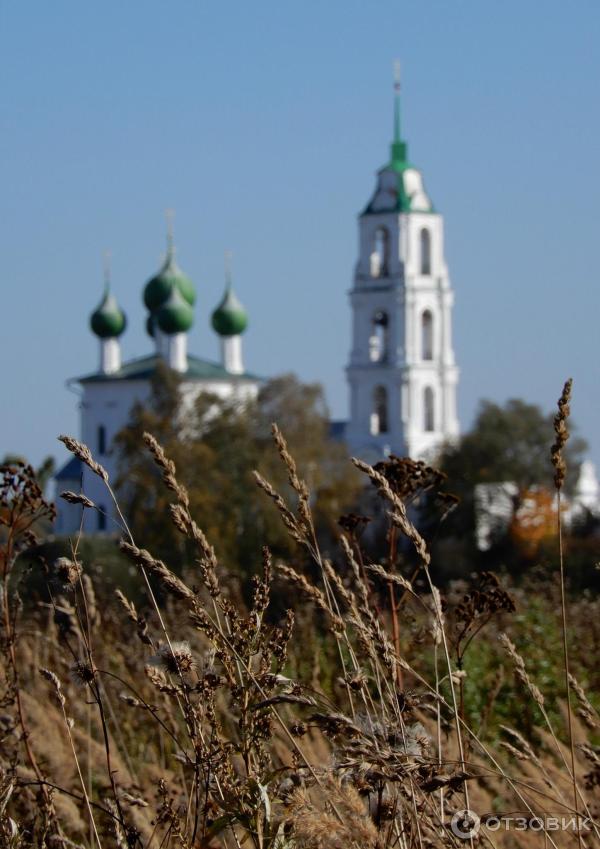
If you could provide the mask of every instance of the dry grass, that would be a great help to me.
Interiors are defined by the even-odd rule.
[[[79,558],[76,540],[70,558],[61,558],[48,568],[49,605],[26,619],[18,595],[15,560],[32,543],[31,526],[51,513],[28,467],[16,465],[2,469],[1,536],[3,712],[0,716],[0,845],[10,847],[222,847],[226,849],[384,849],[481,843],[508,847],[596,845],[600,832],[596,819],[600,781],[600,755],[594,745],[600,722],[588,693],[569,672],[568,640],[563,635],[567,701],[551,706],[510,637],[502,636],[507,667],[515,667],[515,698],[530,703],[538,718],[534,741],[518,728],[505,726],[501,744],[485,735],[505,673],[487,695],[482,715],[473,724],[465,707],[465,658],[475,641],[496,636],[514,607],[495,577],[486,574],[455,603],[443,597],[431,578],[429,547],[412,522],[407,506],[418,493],[436,485],[435,473],[422,464],[393,460],[374,467],[354,461],[378,492],[388,517],[389,556],[385,562],[371,562],[360,546],[361,517],[344,517],[339,564],[322,557],[312,519],[310,494],[277,427],[273,438],[297,501],[290,505],[258,473],[256,478],[302,553],[297,563],[275,563],[265,547],[262,574],[255,578],[251,605],[238,603],[214,550],[190,513],[188,496],[171,461],[151,435],[145,441],[172,496],[171,517],[176,529],[194,545],[195,561],[188,577],[179,576],[132,538],[123,519],[121,548],[137,571],[146,599],[143,613],[120,589],[109,604]],[[497,828],[493,814],[586,816],[589,829],[579,835],[540,819],[533,830]],[[296,634],[292,609],[275,622],[270,612],[275,581],[286,583],[303,624]],[[452,817],[467,807],[490,821],[473,838],[460,839],[450,827]],[[559,491],[564,473],[560,451],[567,437],[568,393],[563,393],[557,419],[557,441],[553,451]],[[64,437],[65,445],[109,484],[104,470],[78,441]],[[314,640],[312,675],[301,678],[297,659],[307,641]],[[418,563],[410,576],[399,572],[403,540],[411,544]],[[67,500],[96,510],[85,494],[66,493]],[[563,580],[562,623],[567,628]]]

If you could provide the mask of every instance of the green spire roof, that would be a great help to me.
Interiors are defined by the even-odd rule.
[[[194,317],[192,308],[188,301],[184,298],[180,290],[177,286],[173,286],[169,296],[165,303],[160,307],[156,313],[156,320],[161,331],[168,335],[186,332],[192,327]]]
[[[390,165],[396,169],[402,168],[402,170],[408,166],[407,157],[407,144],[401,138],[401,115],[400,92],[400,74],[399,63],[396,63],[395,72],[394,95],[394,132],[393,141],[391,145],[391,154]]]
[[[90,326],[93,333],[101,339],[112,338],[116,338],[122,334],[126,327],[127,322],[126,316],[119,306],[114,296],[110,291],[108,278],[105,283],[105,289],[103,297],[100,303],[94,312],[90,315]]]
[[[401,128],[401,109],[399,64],[396,63],[394,89],[393,138],[390,148],[390,159],[378,172],[378,181],[375,193],[361,214],[379,214],[385,212],[396,212],[407,213],[415,211],[424,212],[433,212],[434,208],[424,189],[420,173],[408,159],[407,143],[402,139]]]
[[[224,295],[222,300],[213,313],[211,321],[213,329],[221,336],[232,336],[239,335],[244,332],[248,324],[248,317],[245,309],[234,293],[232,288],[231,277],[229,270],[226,271],[226,286]]]
[[[167,252],[164,264],[158,273],[148,281],[145,287],[143,296],[146,307],[152,312],[157,310],[169,299],[172,289],[176,287],[186,302],[192,307],[196,298],[194,286],[191,280],[178,266],[175,259],[175,251],[171,224],[169,223],[167,238]]]
[[[191,307],[195,302],[195,291],[193,283],[178,266],[172,253],[168,253],[164,264],[159,273],[149,280],[144,290],[144,302],[147,308],[152,312],[158,309],[169,297],[173,288],[177,288],[184,299]]]

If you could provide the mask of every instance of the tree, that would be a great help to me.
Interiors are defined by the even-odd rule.
[[[173,500],[142,441],[144,431],[154,434],[176,466],[178,479],[188,490],[193,515],[225,563],[245,573],[252,572],[259,561],[262,544],[268,543],[276,555],[289,554],[292,546],[274,506],[256,485],[252,472],[257,469],[293,504],[294,496],[272,440],[270,423],[277,422],[311,491],[318,534],[326,541],[331,537],[339,514],[352,507],[361,482],[349,460],[344,446],[328,439],[329,419],[322,389],[318,384],[303,384],[291,374],[270,380],[262,387],[256,400],[243,404],[202,393],[192,407],[182,405],[177,377],[169,370],[160,368],[153,379],[151,404],[134,406],[129,424],[115,439],[123,470],[117,486],[124,511],[139,543],[176,567],[192,563],[194,555],[170,522],[168,504]],[[146,522],[151,510],[153,523]]]
[[[518,511],[523,495],[528,492],[546,490],[549,494],[553,487],[553,470],[550,460],[550,448],[554,440],[553,415],[544,413],[539,406],[517,399],[511,399],[503,406],[482,400],[473,428],[460,439],[456,445],[448,445],[441,452],[437,465],[447,476],[447,489],[460,497],[460,503],[443,524],[440,534],[473,540],[475,525],[474,491],[477,484],[510,482],[516,485],[517,495],[514,501],[514,512]],[[572,491],[578,476],[581,457],[588,445],[580,438],[571,436],[564,451],[567,467],[566,492]]]

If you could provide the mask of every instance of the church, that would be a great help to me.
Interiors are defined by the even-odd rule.
[[[359,217],[359,250],[350,297],[351,313],[351,351],[346,369],[350,401],[349,421],[332,423],[332,435],[345,441],[351,453],[373,462],[392,453],[428,460],[444,442],[455,440],[460,435],[455,403],[458,374],[452,346],[452,317],[453,293],[444,256],[443,220],[425,189],[421,172],[410,162],[401,131],[400,86],[397,75],[394,96],[394,131],[388,162],[378,171],[374,193]],[[241,337],[247,325],[247,314],[233,291],[229,272],[223,299],[212,315],[212,327],[221,341],[221,363],[208,362],[188,353],[188,334],[194,320],[195,288],[176,262],[172,231],[169,225],[165,263],[144,287],[143,302],[147,310],[146,327],[154,347],[153,353],[140,359],[122,362],[120,340],[128,324],[106,277],[103,299],[90,317],[90,330],[98,338],[99,356],[97,371],[68,381],[80,391],[80,437],[108,472],[112,482],[118,477],[117,458],[111,447],[115,436],[127,424],[133,404],[149,401],[151,379],[160,360],[180,375],[183,408],[203,391],[247,401],[257,396],[262,379],[245,370]],[[56,474],[57,491],[81,489],[100,507],[100,511],[84,511],[83,530],[89,533],[114,531],[114,510],[103,482],[74,458]],[[58,500],[57,534],[77,533],[82,520],[82,507]]]
[[[184,410],[203,392],[243,401],[256,397],[262,379],[246,371],[243,358],[242,337],[248,323],[246,311],[234,293],[228,269],[223,299],[212,314],[211,327],[220,339],[221,363],[215,363],[201,359],[188,352],[188,335],[194,321],[195,286],[176,262],[172,231],[169,225],[166,254],[162,268],[146,283],[143,293],[143,303],[147,310],[146,329],[154,347],[154,352],[145,357],[122,362],[120,339],[127,327],[127,320],[111,289],[109,275],[105,274],[105,290],[101,301],[90,317],[90,329],[97,338],[99,355],[97,371],[70,380],[80,393],[80,438],[91,450],[93,455],[106,469],[113,484],[118,476],[118,458],[112,448],[114,437],[128,423],[133,404],[148,402],[151,392],[151,379],[161,361],[181,376],[180,388]],[[56,475],[57,493],[66,490],[83,491],[100,509],[83,511],[83,530],[88,533],[115,532],[115,510],[104,482],[76,458],[72,458]],[[78,533],[82,522],[82,507],[57,498],[56,534]]]

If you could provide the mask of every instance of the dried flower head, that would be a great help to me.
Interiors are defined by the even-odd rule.
[[[183,676],[192,672],[196,665],[188,642],[184,641],[161,645],[156,654],[149,659],[150,664],[159,668],[170,674],[179,674]]]
[[[338,521],[338,525],[349,534],[352,535],[362,532],[367,524],[371,522],[370,518],[365,516],[353,513],[341,515]]]
[[[399,457],[392,454],[387,460],[378,462],[374,467],[376,471],[383,475],[387,480],[393,491],[405,501],[409,501],[428,491],[438,492],[446,480],[446,476],[441,472],[429,466],[422,461],[415,461],[408,457]]]
[[[95,681],[96,675],[96,670],[90,663],[83,661],[76,661],[70,668],[70,676],[72,681],[79,686],[89,686]]]
[[[78,562],[66,557],[59,557],[54,561],[53,566],[54,577],[57,583],[61,585],[63,589],[73,589],[79,581],[83,571],[81,564]]]

